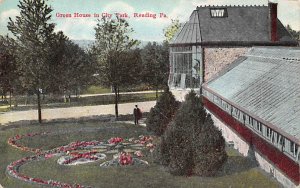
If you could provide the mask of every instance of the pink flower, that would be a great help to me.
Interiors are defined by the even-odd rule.
[[[154,144],[150,143],[149,142],[146,146],[146,147],[151,148],[155,147],[154,146]]]
[[[119,163],[122,165],[131,165],[133,162],[132,156],[129,154],[125,152],[124,152],[120,154],[119,159]]]
[[[109,139],[108,143],[109,142],[111,144],[117,144],[123,141],[123,138],[117,137]]]
[[[141,151],[137,151],[133,153],[138,157],[143,157],[143,153]]]
[[[45,159],[48,159],[54,157],[54,155],[52,154],[46,154],[45,157]]]

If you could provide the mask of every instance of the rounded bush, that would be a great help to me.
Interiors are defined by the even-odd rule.
[[[159,98],[156,104],[153,108],[151,108],[150,112],[146,121],[146,126],[147,130],[153,132],[155,135],[160,136],[164,133],[169,124],[173,118],[179,106],[179,102],[175,100],[175,99],[174,95],[170,92],[168,88],[166,88],[162,95]]]
[[[187,95],[185,100],[179,109],[174,120],[168,128],[162,138],[160,146],[159,146],[162,164],[167,166],[171,174],[178,175],[189,175],[194,174],[202,176],[210,176],[214,175],[227,159],[227,155],[225,149],[225,141],[221,134],[221,132],[215,127],[210,115],[206,113],[201,100],[193,90]]]

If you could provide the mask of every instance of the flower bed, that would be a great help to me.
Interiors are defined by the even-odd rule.
[[[119,159],[119,163],[122,165],[131,165],[133,164],[133,160],[131,155],[129,153],[123,152],[121,154],[120,152]]]
[[[124,139],[119,137],[112,138],[108,140],[104,141],[81,141],[73,142],[65,146],[58,147],[51,150],[45,151],[35,148],[30,148],[22,145],[18,143],[22,138],[29,137],[48,135],[54,133],[45,132],[40,133],[31,133],[24,135],[17,135],[13,137],[8,139],[8,144],[14,147],[23,151],[27,151],[34,152],[35,155],[28,157],[23,158],[19,160],[13,162],[7,166],[7,174],[15,178],[26,182],[55,187],[72,188],[89,188],[89,186],[85,186],[77,184],[70,184],[57,181],[53,180],[44,180],[39,178],[35,178],[19,173],[19,168],[23,165],[30,162],[40,160],[46,160],[58,156],[62,157],[58,160],[59,164],[63,165],[82,164],[80,161],[84,163],[89,162],[93,162],[105,159],[106,155],[96,150],[100,148],[104,150],[108,153],[112,150],[120,150],[116,156],[111,160],[102,163],[100,166],[105,167],[113,166],[142,165],[148,165],[148,162],[137,158],[144,157],[142,151],[138,150],[142,147],[152,152],[154,147],[152,143],[153,138],[150,136],[141,136],[137,139],[133,138],[128,139]],[[128,152],[124,152],[128,147],[133,149],[129,149],[132,153]],[[80,150],[91,150],[87,152],[80,152]]]

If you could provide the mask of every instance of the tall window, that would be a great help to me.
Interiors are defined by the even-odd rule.
[[[225,8],[212,8],[211,10],[210,8],[211,17],[216,18],[228,17],[227,9]]]

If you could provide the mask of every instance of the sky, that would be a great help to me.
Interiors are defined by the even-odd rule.
[[[172,19],[178,19],[182,22],[188,21],[188,19],[192,12],[197,6],[206,5],[267,5],[269,0],[48,0],[48,4],[53,8],[52,17],[52,22],[56,24],[56,31],[63,31],[70,39],[79,40],[93,40],[95,35],[94,27],[96,26],[97,20],[94,16],[95,13],[100,15],[101,17],[103,13],[125,13],[130,17],[126,18],[130,25],[134,30],[131,36],[138,40],[149,41],[163,41],[164,39],[163,30],[170,24]],[[278,17],[284,25],[289,24],[295,30],[300,30],[300,0],[272,0],[278,3]],[[10,32],[7,29],[7,22],[9,17],[15,18],[19,13],[18,0],[0,0],[0,35],[5,35]],[[134,17],[134,13],[141,14],[156,14],[156,18],[150,17]],[[87,17],[75,18],[74,13],[85,14],[89,14],[92,16],[88,18]],[[59,17],[64,14],[71,14],[72,18],[67,18]]]

